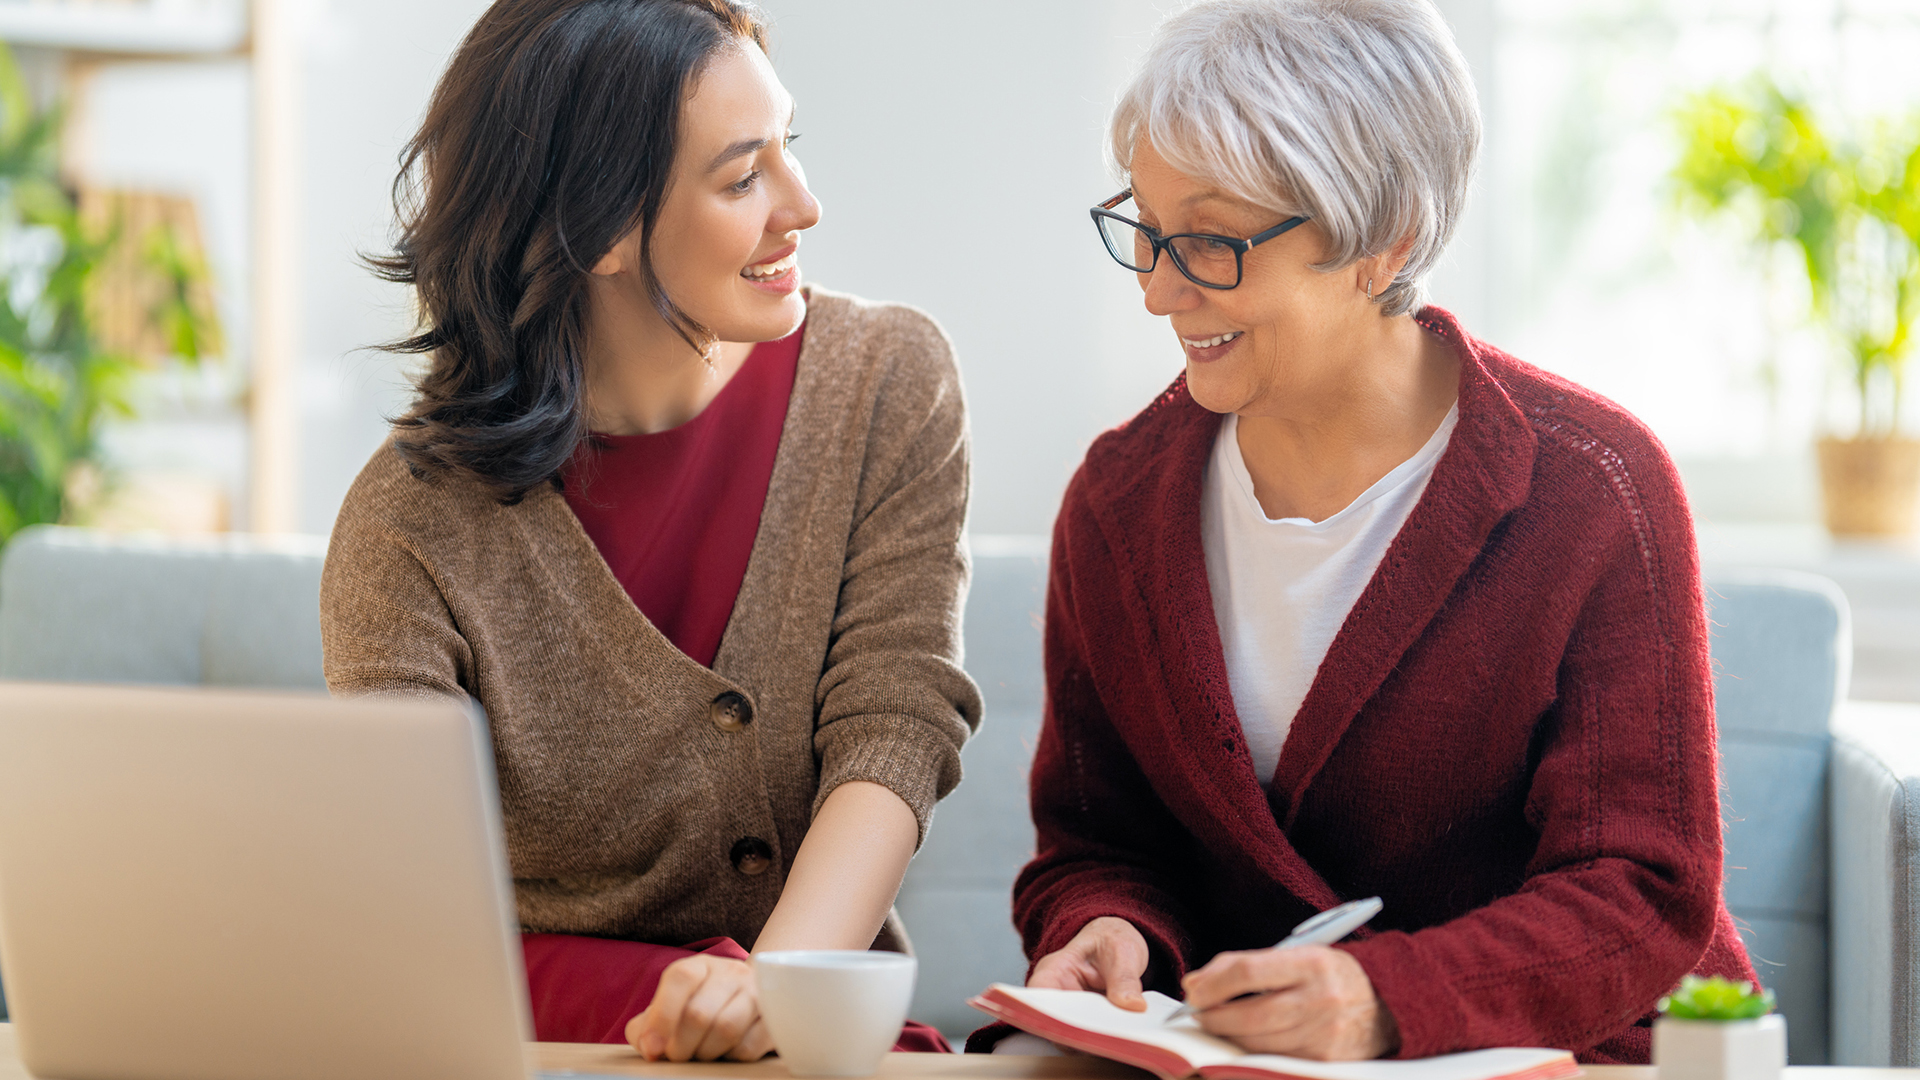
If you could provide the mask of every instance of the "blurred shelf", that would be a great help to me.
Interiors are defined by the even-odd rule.
[[[109,53],[165,55],[230,53],[244,46],[247,38],[246,7],[238,0],[151,0],[142,3],[52,2],[45,0],[0,0],[0,39],[12,44]]]
[[[295,100],[300,54],[293,27],[295,0],[0,0],[0,43],[62,50],[69,80],[102,60],[153,57],[198,61],[243,54],[250,71],[253,236],[250,389],[247,436],[247,527],[262,534],[295,532],[296,438],[293,421],[297,414],[289,386],[295,337],[293,279],[299,228],[297,110]]]

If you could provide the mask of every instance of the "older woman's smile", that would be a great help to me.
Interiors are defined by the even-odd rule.
[[[1208,336],[1189,336],[1181,335],[1181,340],[1190,360],[1197,362],[1210,362],[1221,358],[1244,337],[1244,331],[1230,331],[1225,333]]]

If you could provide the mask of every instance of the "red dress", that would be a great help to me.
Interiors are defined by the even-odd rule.
[[[758,345],[738,372],[697,417],[669,431],[631,436],[592,436],[569,463],[562,480],[569,505],[636,606],[675,646],[702,665],[712,666],[751,557],[795,379],[804,328],[783,339]],[[625,1024],[649,1004],[664,969],[681,958],[701,953],[745,960],[749,954],[732,939],[718,938],[676,946],[555,934],[524,934],[523,947],[536,1035],[540,1041],[625,1043]],[[946,1050],[948,1045],[934,1030],[910,1022],[896,1050]]]
[[[566,501],[636,606],[676,647],[703,666],[712,666],[750,560],[796,375],[804,327],[782,340],[761,344],[703,411],[679,427],[657,433],[623,436],[593,435],[576,453],[563,476]]]
[[[1054,531],[1045,628],[1046,713],[1030,779],[1038,852],[1015,883],[1015,920],[1033,960],[1058,949],[1095,916],[1128,918],[1150,943],[1149,987],[1177,993],[1180,974],[1221,951],[1267,947],[1312,913],[1349,899],[1381,895],[1385,911],[1348,945],[1397,1021],[1406,1058],[1499,1045],[1565,1047],[1590,1062],[1647,1062],[1652,1005],[1687,972],[1755,977],[1721,896],[1722,850],[1706,612],[1689,516],[1676,472],[1655,438],[1616,405],[1467,337],[1449,314],[1429,307],[1418,319],[1460,354],[1459,423],[1427,489],[1340,630],[1291,726],[1269,789],[1256,780],[1227,679],[1201,542],[1201,485],[1220,419],[1195,403],[1182,380],[1126,426],[1099,437],[1070,485]]]

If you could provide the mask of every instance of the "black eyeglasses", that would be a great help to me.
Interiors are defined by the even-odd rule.
[[[1153,229],[1113,212],[1113,208],[1133,196],[1129,188],[1089,211],[1111,256],[1121,265],[1137,273],[1152,273],[1163,250],[1168,253],[1179,272],[1199,286],[1219,290],[1231,290],[1242,281],[1244,257],[1252,248],[1285,233],[1309,220],[1306,216],[1296,216],[1252,237],[1241,238],[1195,233],[1185,233],[1163,236]]]

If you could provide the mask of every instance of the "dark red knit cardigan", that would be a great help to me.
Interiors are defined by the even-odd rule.
[[[1220,951],[1268,946],[1312,913],[1347,899],[1379,894],[1386,906],[1365,936],[1347,945],[1398,1022],[1403,1057],[1502,1045],[1566,1047],[1591,1062],[1647,1062],[1651,1006],[1687,972],[1754,978],[1721,896],[1722,852],[1707,625],[1694,539],[1677,472],[1652,434],[1615,404],[1467,337],[1449,313],[1428,307],[1418,320],[1460,353],[1459,423],[1425,493],[1342,626],[1289,730],[1269,792],[1258,785],[1231,697],[1204,564],[1200,520],[1202,479],[1220,419],[1194,402],[1182,379],[1131,422],[1098,438],[1069,488],[1055,528],[1045,630],[1048,706],[1030,782],[1039,849],[1015,885],[1015,917],[1031,959],[1058,949],[1095,916],[1121,916],[1138,927],[1152,947],[1149,987],[1176,992],[1180,974]]]

